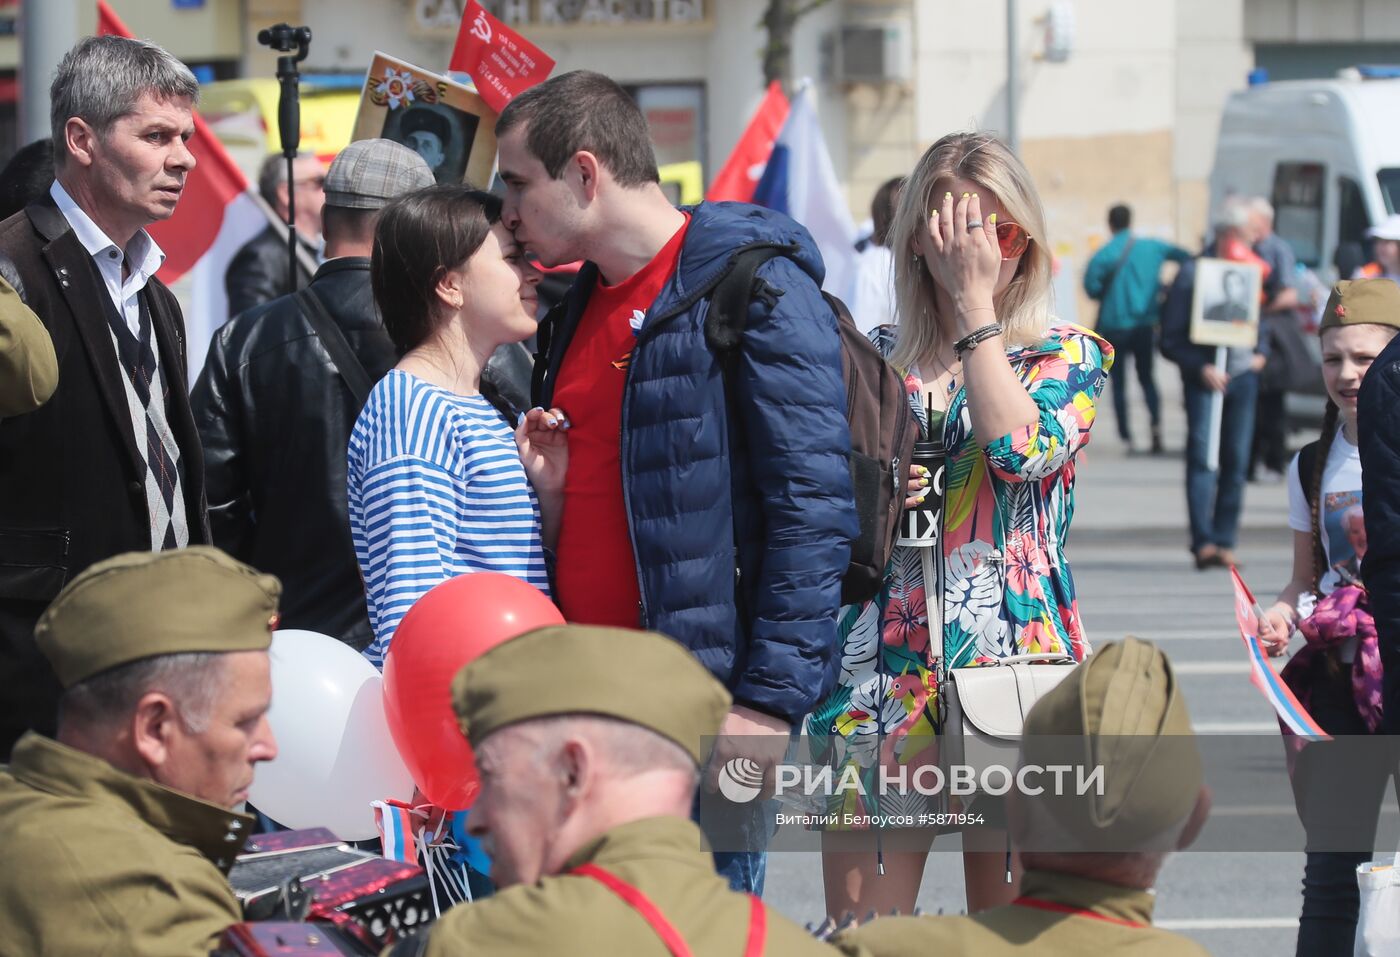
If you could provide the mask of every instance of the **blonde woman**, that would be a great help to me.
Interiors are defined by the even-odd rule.
[[[943,539],[934,558],[944,583],[941,594],[927,593],[920,548],[897,548],[882,593],[870,603],[841,609],[842,669],[838,689],[807,720],[814,747],[834,762],[856,766],[869,798],[844,792],[835,811],[866,815],[908,809],[908,794],[878,808],[878,767],[915,766],[935,761],[937,677],[950,669],[1026,653],[1067,653],[1080,660],[1088,651],[1063,545],[1072,513],[1076,452],[1087,440],[1112,359],[1112,347],[1083,328],[1054,324],[1049,312],[1052,261],[1040,202],[1026,169],[1001,141],[984,133],[946,135],[924,154],[902,193],[888,243],[894,252],[899,326],[878,328],[871,337],[907,380],[923,436],[941,435],[947,452]],[[887,848],[866,836],[833,831],[824,835],[824,879],[829,914],[913,909],[928,847],[904,833]],[[1016,881],[1008,882],[1006,833],[983,826],[964,833],[964,867],[969,912],[1011,901]],[[942,641],[929,635],[929,606],[942,611]],[[910,483],[916,497],[930,478],[916,467]]]

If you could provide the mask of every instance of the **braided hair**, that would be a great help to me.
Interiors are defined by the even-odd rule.
[[[1337,405],[1329,398],[1327,402],[1322,427],[1310,477],[1299,476],[1300,480],[1310,482],[1310,522],[1313,547],[1313,578],[1312,591],[1320,591],[1321,581],[1327,569],[1327,559],[1321,536],[1322,485],[1327,461],[1338,430],[1340,413]]]

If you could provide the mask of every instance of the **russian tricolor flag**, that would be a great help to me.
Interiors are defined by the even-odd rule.
[[[849,300],[854,282],[856,229],[834,170],[812,99],[811,86],[804,86],[791,101],[790,110],[754,194],[753,203],[785,213],[807,228],[814,238],[825,263],[826,275],[823,288],[836,296]]]
[[[1258,637],[1258,622],[1263,613],[1238,571],[1233,566],[1231,570],[1236,600],[1235,611],[1240,632],[1245,644],[1251,667],[1251,681],[1271,705],[1282,723],[1298,737],[1311,741],[1324,741],[1332,739],[1307,711],[1267,661]]]

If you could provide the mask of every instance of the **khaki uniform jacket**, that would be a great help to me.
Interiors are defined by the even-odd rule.
[[[893,918],[881,919],[839,936],[834,942],[848,955],[863,947],[873,957],[909,957],[973,955],[977,957],[1030,954],[1040,957],[1116,957],[1208,957],[1207,951],[1188,939],[1151,926],[1153,896],[1146,892],[1061,874],[1027,870],[1022,881],[1022,897],[1035,903],[1016,903],[983,912],[975,916]]]
[[[252,819],[120,772],[102,760],[31,732],[17,743],[9,769],[0,773],[0,842],[5,862],[0,871],[0,957],[38,957],[42,955],[85,955],[89,957],[206,957],[227,925],[242,920],[241,908],[225,877],[249,830]]]
[[[478,902],[459,905],[443,916],[431,930],[425,946],[409,940],[388,952],[394,955],[426,953],[427,957],[448,957],[568,954],[572,957],[666,957],[670,952],[642,916],[592,877],[564,875],[545,878],[533,885],[511,887]],[[609,831],[570,860],[565,870],[590,862],[631,884],[646,895],[678,932],[695,957],[743,957],[750,924],[750,897],[733,892],[714,870],[712,856],[704,847],[699,829],[690,821],[672,817],[656,817],[628,823]],[[792,955],[834,955],[835,951],[768,909],[765,957]]]
[[[0,278],[0,417],[16,416],[38,408],[53,394],[58,378],[57,360],[50,336],[37,315],[25,305],[12,285]]]

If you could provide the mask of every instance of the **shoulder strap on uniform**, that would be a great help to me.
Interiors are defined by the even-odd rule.
[[[364,405],[373,384],[369,375],[354,352],[339,326],[316,294],[309,287],[298,290],[294,295],[300,310],[328,352],[333,364],[360,406]]]

